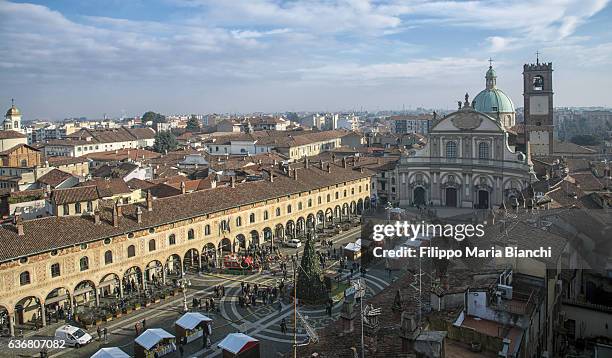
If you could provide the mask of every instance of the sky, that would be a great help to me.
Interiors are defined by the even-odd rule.
[[[484,76],[491,57],[498,76],[497,85],[512,98],[517,108],[522,106],[522,65],[536,61],[536,51],[540,52],[540,61],[554,63],[555,106],[612,106],[612,98],[608,91],[612,82],[612,33],[610,29],[612,10],[608,0],[471,0],[466,1],[382,0],[65,0],[21,2],[0,0],[0,106],[10,107],[12,97],[26,119],[59,119],[85,116],[93,118],[141,115],[147,109],[163,113],[222,113],[407,109],[419,107],[453,109],[466,92],[473,97],[486,86]]]

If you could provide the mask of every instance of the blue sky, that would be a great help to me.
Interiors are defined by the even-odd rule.
[[[491,56],[498,74],[498,86],[508,93],[518,107],[522,105],[522,64],[535,61],[535,51],[541,51],[541,60],[554,62],[555,106],[612,106],[612,98],[607,91],[612,80],[612,36],[609,31],[612,12],[607,0],[512,0],[434,1],[410,0],[111,0],[9,2],[0,0],[0,81],[0,103],[15,99],[26,118],[100,117],[105,113],[111,116],[140,114],[149,109],[166,113],[187,113],[370,109],[396,109],[416,107],[453,108],[466,91],[475,96],[484,86],[484,74]]]

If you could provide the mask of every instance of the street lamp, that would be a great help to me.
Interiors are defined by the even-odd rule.
[[[191,284],[190,280],[182,278],[178,282],[178,288],[179,286],[182,290],[183,294],[184,313],[188,311],[187,298],[186,293],[187,287],[191,286]]]

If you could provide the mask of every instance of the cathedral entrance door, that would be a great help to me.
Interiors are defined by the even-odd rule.
[[[457,190],[454,188],[446,188],[446,206],[449,207],[457,207]]]
[[[478,193],[478,208],[483,209],[488,209],[489,207],[489,192],[484,190],[479,190]]]
[[[414,205],[425,205],[426,201],[425,200],[425,189],[421,187],[416,187],[418,188],[415,188],[413,193],[414,197]]]

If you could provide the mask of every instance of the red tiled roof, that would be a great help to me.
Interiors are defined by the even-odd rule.
[[[77,187],[64,189],[54,189],[51,195],[51,200],[57,205],[61,205],[71,203],[82,202],[87,201],[91,201],[99,199],[98,193],[95,186],[85,186],[81,187]],[[51,235],[48,233],[44,234],[41,235],[43,236]]]
[[[71,174],[58,169],[53,169],[47,173],[39,178],[38,182],[46,185],[50,185],[51,187],[55,187],[59,185],[65,181],[74,176]]]

